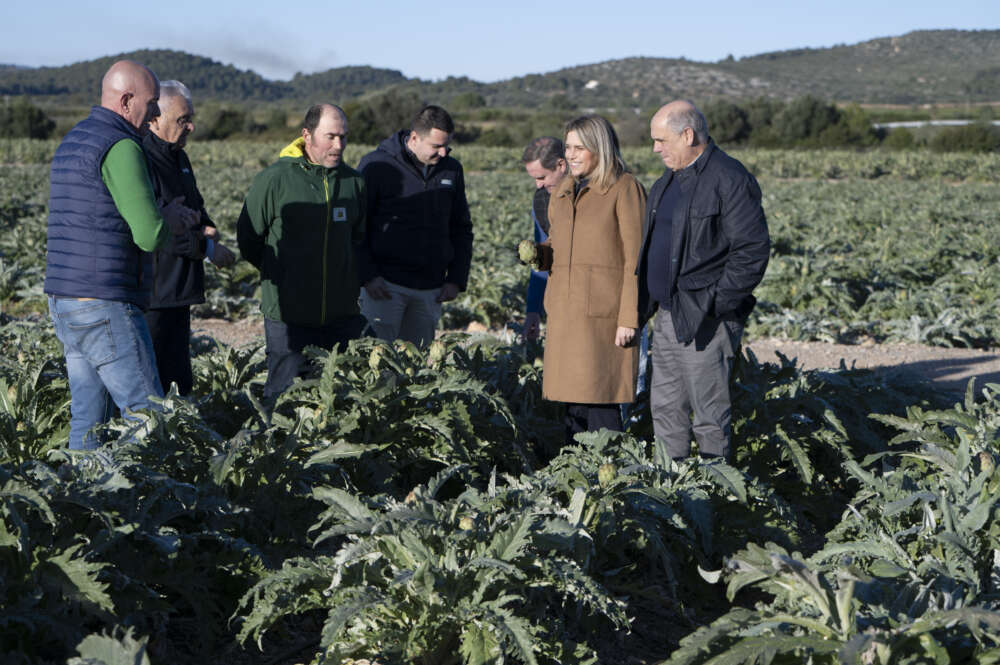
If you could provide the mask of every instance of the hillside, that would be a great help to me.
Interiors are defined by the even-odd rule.
[[[398,70],[383,69],[366,66],[347,66],[307,75],[299,73],[290,81],[291,94],[300,98],[330,99],[345,100],[361,96],[369,92],[408,82],[409,80]]]
[[[763,95],[789,99],[808,94],[831,100],[867,103],[900,104],[985,101],[1000,101],[1000,30],[967,31],[961,30],[914,31],[906,35],[820,49],[800,49],[762,54],[738,60],[727,59],[711,64],[678,59],[633,57],[564,69],[542,75],[530,75],[492,84],[486,98],[494,105],[533,106],[557,94],[565,94],[582,106],[647,106],[675,97],[745,99]]]
[[[744,79],[759,77],[772,81],[775,87],[790,91],[793,95],[812,94],[839,100],[901,104],[935,102],[1000,101],[1000,30],[963,31],[937,30],[912,32],[898,37],[886,37],[848,46],[837,46],[825,49],[805,49],[762,54],[730,63],[719,63],[719,67]]]
[[[770,82],[759,77],[743,77],[714,65],[678,59],[633,57],[573,67],[542,75],[534,74],[492,84],[486,98],[493,104],[500,106],[534,106],[544,103],[559,103],[558,96],[564,95],[579,106],[648,106],[657,104],[668,98],[687,97],[699,99],[719,97],[736,99],[766,95],[786,96],[786,91],[775,87]]]
[[[340,67],[313,74],[297,74],[290,82],[269,81],[256,74],[200,56],[170,50],[149,50],[116,55],[60,67],[26,68],[0,65],[0,95],[29,95],[39,97],[64,97],[77,101],[94,99],[102,72],[117,58],[128,57],[148,64],[162,79],[177,78],[187,83],[197,97],[204,100],[305,103],[320,99],[333,99],[341,103],[390,88],[415,92],[422,97],[447,103],[458,95],[496,107],[649,107],[671,97],[747,99],[764,95],[786,99],[808,94],[838,101],[891,104],[943,103],[1000,101],[1000,30],[932,30],[825,48],[788,50],[710,63],[668,58],[634,57],[571,67],[543,74],[532,74],[492,83],[483,83],[461,76],[438,81],[410,79],[397,70],[360,66]]]
[[[147,64],[162,79],[181,79],[198,97],[225,100],[273,101],[286,97],[289,92],[289,84],[268,81],[254,72],[240,70],[230,65],[224,65],[208,58],[170,50],[142,50],[133,52],[113,55],[60,67],[29,68],[0,71],[0,95],[65,96],[77,101],[87,100],[92,101],[98,97],[101,78],[110,65],[118,59],[127,58]]]

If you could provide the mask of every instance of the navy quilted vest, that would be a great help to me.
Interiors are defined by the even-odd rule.
[[[149,298],[148,272],[142,265],[149,258],[134,244],[130,229],[120,214],[101,176],[101,164],[109,149],[121,139],[133,139],[141,146],[141,140],[133,128],[120,115],[96,105],[88,117],[70,130],[57,149],[51,166],[45,292],[56,296],[83,297],[129,302],[145,308]]]

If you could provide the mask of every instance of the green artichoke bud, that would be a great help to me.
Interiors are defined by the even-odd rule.
[[[617,476],[617,470],[614,464],[606,463],[600,466],[598,470],[598,481],[601,487],[606,487],[612,483]]]
[[[525,239],[520,242],[518,246],[518,253],[519,259],[522,264],[529,265],[537,268],[540,263],[537,249],[535,243],[531,240]]]
[[[992,475],[996,465],[992,455],[988,451],[983,451],[978,454],[981,471]]]
[[[432,365],[436,365],[441,362],[446,354],[445,346],[440,340],[435,340],[430,346],[428,352],[428,362]]]

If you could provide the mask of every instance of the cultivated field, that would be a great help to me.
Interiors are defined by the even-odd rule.
[[[628,436],[588,435],[553,458],[561,434],[556,408],[541,400],[539,349],[485,335],[448,334],[423,352],[363,339],[342,354],[317,353],[314,377],[285,393],[271,416],[260,407],[263,362],[261,350],[196,343],[194,396],[189,402],[170,394],[160,411],[108,427],[109,445],[98,456],[78,457],[61,449],[68,427],[68,394],[61,350],[44,316],[43,294],[48,142],[0,141],[0,630],[0,662],[59,663],[78,653],[101,662],[139,662],[166,663],[587,663],[990,663],[1000,658],[999,386],[951,405],[926,388],[863,371],[820,372],[743,357],[735,387],[733,464],[671,463],[653,442],[643,395]],[[735,152],[760,178],[775,248],[747,335],[854,343],[907,342],[988,348],[1000,346],[1000,246],[995,237],[1000,199],[1000,157],[893,152]],[[469,291],[445,311],[445,327],[517,328],[528,270],[516,263],[515,245],[529,234],[530,185],[513,150],[458,147],[454,153],[465,165],[477,241]],[[190,153],[209,211],[233,247],[235,221],[251,178],[282,146],[228,143],[191,145]],[[209,268],[210,295],[200,314],[236,319],[256,316],[256,271],[239,263],[225,272]],[[625,156],[648,187],[661,167],[655,154],[634,152]],[[352,147],[347,162],[355,164],[364,148]]]

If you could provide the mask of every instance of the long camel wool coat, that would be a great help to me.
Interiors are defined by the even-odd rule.
[[[636,344],[624,349],[614,345],[617,327],[638,327],[638,284],[635,272],[641,243],[641,227],[646,194],[641,184],[628,172],[608,188],[600,188],[587,184],[574,196],[574,177],[565,177],[552,195],[549,205],[550,234],[546,243],[552,247],[552,265],[544,298],[547,321],[544,357],[543,396],[548,400],[592,404],[628,403],[634,400],[638,357]]]

